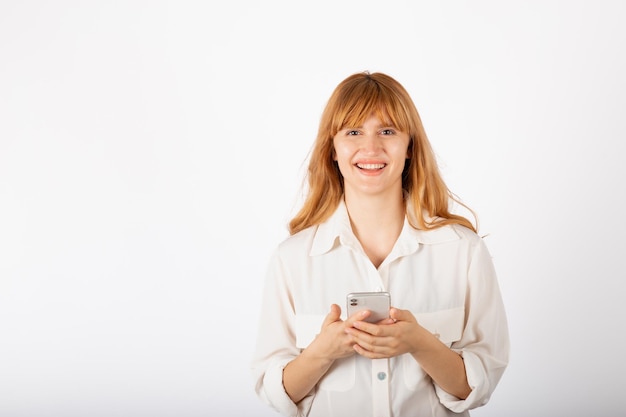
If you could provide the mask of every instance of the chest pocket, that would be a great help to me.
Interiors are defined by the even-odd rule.
[[[460,307],[428,313],[415,314],[416,319],[420,325],[428,330],[440,339],[445,344],[449,346],[454,342],[460,340],[463,331],[464,323],[464,307],[460,305]]]
[[[324,315],[316,315],[296,314],[296,347],[300,349],[306,348],[316,337],[320,330],[325,317]]]
[[[419,324],[439,338],[441,342],[450,347],[453,342],[460,340],[463,331],[464,323],[464,307],[462,306],[456,308],[426,313],[413,313]],[[423,384],[428,381],[425,373],[416,360],[410,354],[401,355],[405,382],[409,389],[416,390]]]
[[[354,386],[356,369],[355,364],[355,354],[349,357],[336,360],[324,376],[319,383],[319,389],[327,391],[346,391]],[[319,334],[325,315],[306,315],[300,314],[296,316],[296,346],[300,349],[306,348],[315,338]]]

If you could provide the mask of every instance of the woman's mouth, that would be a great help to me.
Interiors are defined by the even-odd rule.
[[[358,163],[356,164],[355,164],[359,169],[364,170],[378,170],[382,169],[387,165],[383,163]]]

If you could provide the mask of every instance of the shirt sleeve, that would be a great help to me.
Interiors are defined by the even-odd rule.
[[[465,364],[467,380],[472,390],[469,396],[465,400],[461,400],[435,385],[436,391],[442,404],[452,411],[460,413],[486,404],[503,374],[508,363],[510,346],[507,321],[504,307],[492,259],[482,239],[478,238],[468,269],[468,284],[466,296],[466,320],[464,330],[460,340],[453,343],[451,349],[462,355]]]
[[[284,367],[300,353],[300,349],[296,347],[295,324],[295,313],[292,300],[289,280],[278,250],[271,258],[266,277],[263,293],[258,329],[256,347],[251,366],[252,374],[255,381],[255,391],[261,400],[285,416],[301,417],[307,415],[312,403],[314,391],[296,405],[287,394],[283,385],[282,374]]]

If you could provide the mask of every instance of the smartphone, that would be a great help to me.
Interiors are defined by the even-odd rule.
[[[355,313],[362,310],[367,310],[371,311],[371,315],[363,321],[374,323],[389,317],[390,301],[390,294],[387,292],[354,292],[347,295],[347,317],[351,316]]]

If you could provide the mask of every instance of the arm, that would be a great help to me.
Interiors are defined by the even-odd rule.
[[[354,321],[366,318],[369,312],[358,313],[344,322],[340,318],[341,310],[338,305],[333,304],[322,325],[320,333],[300,355],[287,364],[283,371],[283,384],[287,393],[294,403],[297,403],[309,393],[329,369],[336,359],[350,356],[354,354],[352,338],[346,334],[345,328],[352,325]]]
[[[266,277],[259,316],[256,346],[251,365],[252,375],[255,381],[255,391],[261,400],[285,416],[307,415],[315,398],[315,386],[328,371],[337,358],[354,355],[353,344],[344,331],[345,326],[351,326],[354,321],[366,317],[357,314],[345,321],[340,319],[341,309],[336,305],[332,305],[327,316],[313,314],[314,325],[311,327],[312,322],[300,323],[295,304],[304,296],[301,288],[291,278],[307,272],[299,269],[303,262],[290,253],[279,248],[271,258]],[[303,313],[302,317],[312,315]],[[309,253],[299,250],[298,253]],[[306,330],[299,334],[299,330]]]
[[[454,352],[428,331],[425,332],[423,343],[418,343],[420,348],[412,352],[412,355],[434,382],[447,392],[460,399],[466,399],[472,390],[468,383],[464,362],[462,358],[458,353]]]
[[[351,334],[355,343],[354,350],[361,355],[372,359],[392,357],[407,353],[411,354],[429,376],[442,388],[447,392],[461,399],[467,398],[471,390],[467,380],[464,363],[462,357],[442,343],[430,332],[418,324],[411,311],[392,308],[389,316],[395,321],[390,324],[372,324],[361,321],[355,322],[352,329],[347,329],[347,333]]]
[[[252,357],[251,366],[252,375],[254,379],[256,393],[261,400],[283,415],[288,416],[294,416],[305,413],[291,401],[282,384],[283,369],[291,361],[300,354],[301,349],[296,346],[296,317],[292,303],[293,295],[293,289],[289,280],[288,266],[284,262],[280,251],[276,251],[270,260],[263,290],[261,307],[259,311],[256,346]],[[305,410],[310,405],[303,402],[299,405]]]

